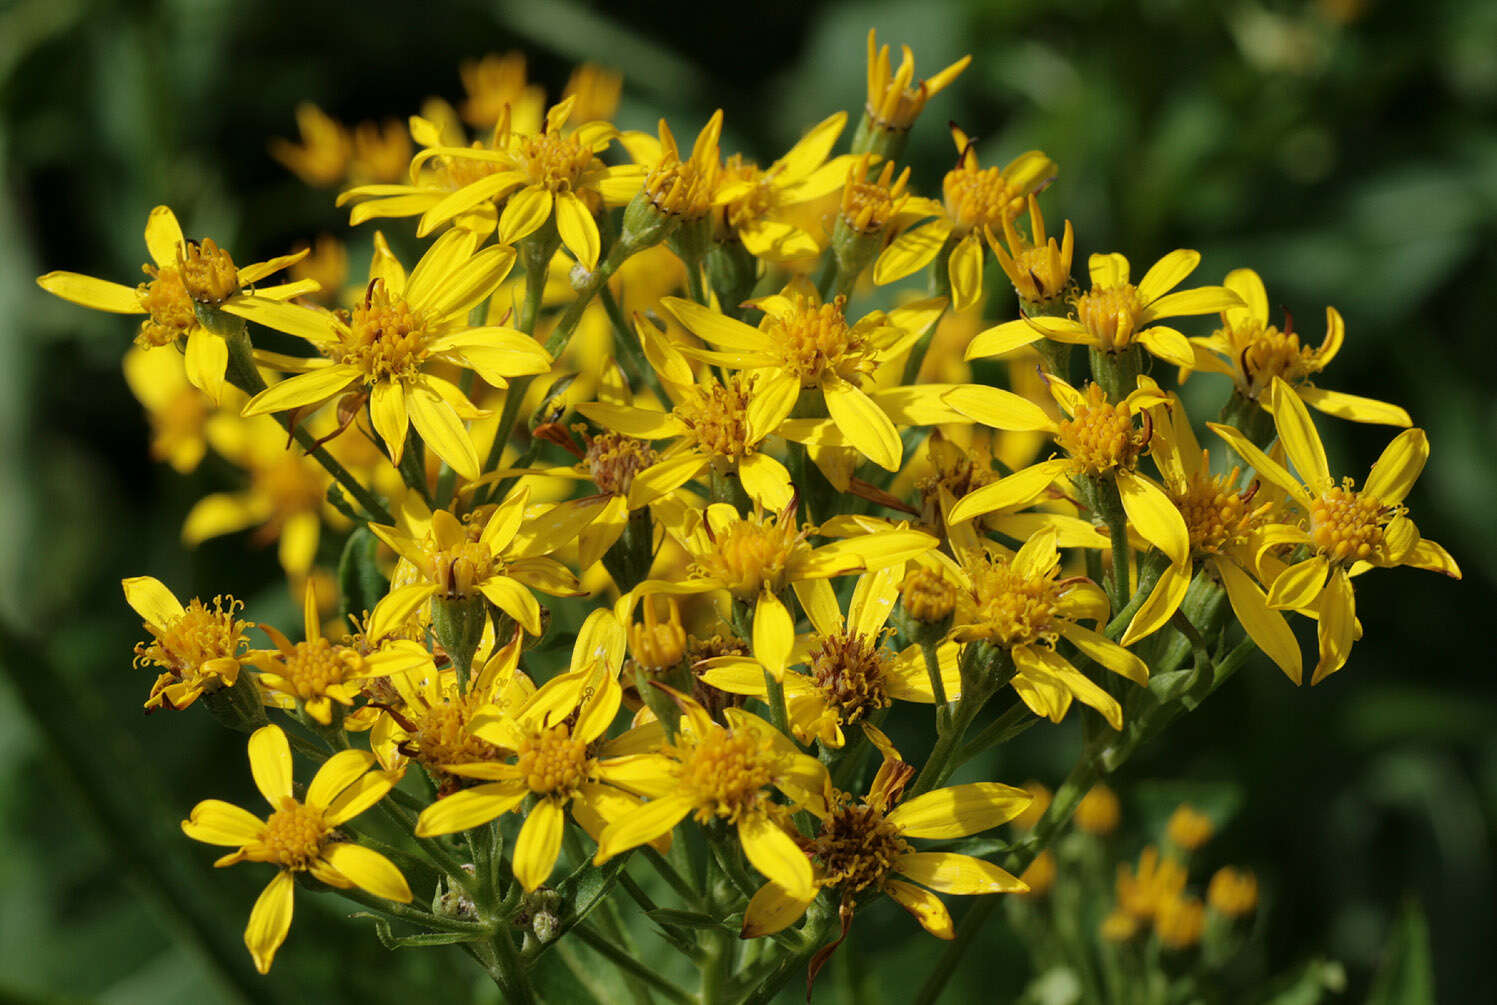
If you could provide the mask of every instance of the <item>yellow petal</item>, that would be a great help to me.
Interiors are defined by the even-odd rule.
[[[1131,652],[1101,634],[1072,623],[1066,623],[1059,626],[1060,633],[1087,656],[1105,668],[1141,686],[1147,685],[1149,674],[1147,665]]]
[[[1195,365],[1195,350],[1183,334],[1176,330],[1162,325],[1154,325],[1136,335],[1136,340],[1155,356],[1174,365],[1189,368]]]
[[[1207,286],[1171,293],[1151,303],[1140,319],[1145,322],[1167,317],[1188,316],[1214,313],[1241,305],[1235,293],[1223,286]]]
[[[867,574],[859,578],[848,606],[847,628],[849,632],[859,634],[871,639],[876,638],[884,626],[899,596],[899,587],[903,577],[904,569],[902,565],[892,565],[876,572]]]
[[[635,475],[630,487],[628,502],[631,509],[640,508],[676,490],[700,474],[710,466],[710,460],[701,454],[692,452],[659,461]]]
[[[594,863],[601,864],[617,854],[639,845],[651,842],[672,830],[694,807],[694,800],[691,796],[675,795],[655,799],[626,816],[609,824],[600,837]]]
[[[608,430],[639,438],[652,439],[679,435],[685,430],[681,423],[668,413],[638,407],[599,402],[590,402],[577,405],[577,411],[583,416]]]
[[[1254,270],[1242,268],[1229,272],[1224,281],[1224,285],[1238,295],[1244,306],[1227,309],[1227,319],[1234,324],[1247,320],[1255,320],[1266,327],[1269,319],[1269,311],[1267,295],[1261,279]]]
[[[765,334],[750,326],[695,302],[673,297],[664,297],[661,302],[688,330],[705,341],[720,348],[757,352],[773,348]]]
[[[278,558],[286,572],[299,578],[309,572],[315,560],[321,529],[321,519],[316,511],[290,514],[282,525],[278,550]]]
[[[1024,319],[1007,322],[980,332],[969,344],[963,357],[967,360],[1000,356],[1036,342],[1044,337],[1044,333]]]
[[[226,302],[221,308],[226,312],[269,328],[302,338],[320,346],[337,340],[337,330],[332,317],[323,311],[288,303],[256,297],[242,297]]]
[[[1423,429],[1408,429],[1398,435],[1385,449],[1373,466],[1364,486],[1365,493],[1390,506],[1401,504],[1422,472],[1429,455],[1429,444]]]
[[[480,474],[480,462],[470,436],[455,412],[448,403],[431,390],[420,384],[410,385],[406,400],[410,420],[426,445],[466,480],[476,480]]]
[[[998,893],[1024,893],[1030,888],[1021,880],[995,865],[969,855],[945,852],[905,853],[894,861],[893,870],[930,889],[943,893],[963,895]]]
[[[127,603],[150,625],[164,627],[185,613],[183,606],[166,586],[154,577],[145,576],[122,579],[122,585]]]
[[[1098,711],[1113,730],[1122,730],[1122,710],[1119,702],[1089,678],[1075,669],[1068,661],[1052,650],[1041,646],[1017,646],[1012,652],[1015,663],[1033,681],[1048,676],[1063,687],[1077,700]]]
[[[335,364],[290,377],[255,395],[245,406],[242,414],[246,417],[296,409],[324,402],[340,393],[360,379],[359,371],[351,366]]]
[[[1268,606],[1277,609],[1302,610],[1311,606],[1322,593],[1326,580],[1328,568],[1327,560],[1319,556],[1313,556],[1284,570],[1275,578],[1268,595]]]
[[[504,244],[513,244],[527,237],[542,226],[551,215],[553,204],[553,196],[549,190],[538,186],[529,186],[518,191],[509,198],[500,217],[498,228],[498,240]]]
[[[788,471],[774,458],[766,454],[756,452],[740,460],[738,468],[740,479],[749,497],[756,503],[771,512],[780,512],[791,502],[794,492]]]
[[[782,888],[788,896],[798,899],[814,896],[813,873],[810,861],[794,840],[765,814],[760,812],[747,812],[739,817],[737,830],[745,855],[753,866],[769,880]]]
[[[382,215],[399,216],[423,214],[418,226],[418,237],[424,237],[442,224],[489,200],[494,199],[524,183],[527,176],[516,171],[499,171],[451,193],[434,202],[424,194],[363,203],[355,207],[351,213],[350,224],[356,226],[379,211]],[[501,238],[507,245],[514,241]],[[380,210],[375,209],[381,203],[386,203]]]
[[[973,231],[960,240],[951,253],[948,264],[953,311],[963,312],[977,305],[982,298],[983,246]]]
[[[1032,800],[1032,794],[1022,789],[993,782],[976,782],[936,789],[916,797],[898,806],[888,814],[887,820],[906,837],[943,839],[963,837],[986,830],[1006,822],[1019,814]]]
[[[1313,502],[1310,494],[1302,484],[1281,465],[1272,459],[1233,427],[1215,423],[1207,423],[1207,427],[1223,439],[1265,480],[1284,491],[1304,509],[1310,509]]]
[[[486,823],[519,805],[529,793],[528,787],[516,782],[505,781],[485,784],[461,790],[440,799],[423,810],[417,820],[415,831],[416,837],[427,837],[464,831]]]
[[[372,894],[394,902],[409,903],[412,899],[412,894],[406,880],[397,867],[381,854],[369,848],[350,842],[336,842],[323,849],[322,857],[338,872],[358,887]]]
[[[1198,266],[1201,256],[1197,251],[1186,249],[1177,249],[1164,256],[1151,267],[1137,285],[1137,292],[1145,304],[1151,303],[1179,285]]]
[[[920,270],[930,263],[945,244],[951,230],[951,224],[943,217],[938,217],[928,223],[900,234],[880,255],[874,265],[873,278],[876,285],[885,285],[895,282]]]
[[[115,283],[67,271],[52,271],[38,278],[37,283],[43,289],[62,299],[92,309],[121,314],[146,314],[136,289]]]
[[[1120,642],[1124,647],[1129,646],[1159,630],[1169,621],[1182,602],[1191,580],[1190,567],[1170,564],[1161,575],[1154,588],[1134,616]]]
[[[1284,451],[1297,473],[1311,489],[1323,490],[1331,484],[1331,477],[1323,445],[1304,404],[1289,385],[1275,376],[1270,395],[1270,406]]]
[[[1069,465],[1069,461],[1063,457],[1035,464],[967,494],[952,509],[948,517],[948,523],[959,523],[994,511],[1024,507],[1038,499]]]
[[[573,193],[566,193],[559,196],[556,201],[557,226],[563,243],[576,259],[590,271],[596,268],[600,249],[600,239],[596,222],[592,214]]]
[[[266,886],[253,905],[244,935],[245,943],[251,954],[258,972],[264,974],[269,972],[275,955],[288,933],[292,919],[294,881],[290,872],[282,870]]]
[[[898,471],[903,448],[899,433],[887,415],[861,390],[839,377],[832,376],[823,386],[826,404],[830,418],[857,449],[875,463],[889,471]]]
[[[232,804],[219,800],[203,800],[192,809],[188,820],[182,822],[182,830],[188,837],[201,842],[231,847],[248,845],[258,840],[265,830],[265,822],[257,818],[250,812]]]
[[[1355,603],[1352,585],[1345,571],[1339,568],[1332,568],[1320,604],[1320,619],[1318,628],[1319,658],[1311,680],[1312,687],[1345,665],[1356,633]]]
[[[485,597],[510,616],[530,635],[539,636],[542,630],[539,605],[530,590],[515,580],[505,576],[496,576],[482,583],[480,588]]]
[[[541,798],[524,819],[513,853],[513,873],[526,892],[533,891],[549,878],[558,857],[566,819],[565,811],[560,801],[550,798]]]
[[[1132,471],[1118,471],[1116,481],[1129,522],[1140,535],[1160,549],[1174,564],[1185,565],[1189,560],[1189,533],[1181,514],[1165,492],[1149,479]]]
[[[358,777],[331,801],[324,815],[325,822],[332,827],[354,818],[370,808],[387,794],[399,778],[398,773],[372,771]]]
[[[432,291],[420,300],[411,299],[426,313],[429,323],[441,323],[444,319],[465,320],[471,310],[492,293],[506,277],[514,264],[516,253],[513,248],[500,245],[486,248],[471,257],[452,272],[442,277],[434,277]]]
[[[273,724],[258,728],[251,736],[248,743],[248,750],[252,773],[256,786],[262,795],[273,808],[279,809],[283,800],[293,795],[292,759],[289,744],[281,729]]]
[[[409,423],[406,404],[404,385],[389,381],[381,381],[373,386],[369,403],[370,415],[375,430],[384,442],[393,462],[398,464],[403,454]]]
[[[910,913],[930,934],[945,940],[954,939],[955,933],[950,914],[938,897],[928,891],[897,880],[886,880],[883,887],[887,894]]]
[[[794,640],[794,622],[784,604],[772,593],[766,590],[758,597],[752,628],[754,657],[778,680],[782,679]]]
[[[210,332],[199,325],[193,328],[188,336],[185,351],[185,373],[190,383],[203,391],[216,405],[222,400],[225,372],[228,360],[227,345],[223,338]]]
[[[340,750],[327,760],[318,770],[307,790],[305,804],[309,807],[321,810],[327,808],[339,794],[375,764],[374,755],[367,751],[355,749]]]
[[[1369,398],[1322,389],[1311,385],[1301,385],[1294,389],[1303,401],[1319,411],[1349,421],[1409,427],[1412,421],[1407,411],[1396,405]]]
[[[144,231],[146,245],[156,265],[175,267],[185,243],[180,225],[173,211],[168,206],[163,205],[152,208]]]
[[[1121,286],[1129,281],[1130,267],[1127,259],[1121,253],[1094,253],[1089,257],[1088,266],[1092,288]]]
[[[970,419],[996,429],[1011,431],[1055,431],[1056,425],[1040,406],[1017,394],[997,388],[971,384],[956,386],[941,395],[942,401]]]
[[[744,939],[760,938],[781,931],[801,918],[815,897],[816,892],[814,888],[810,895],[802,898],[792,896],[772,881],[762,886],[750,900],[746,908],[740,937]]]
[[[1261,587],[1229,558],[1214,559],[1214,565],[1226,590],[1230,606],[1250,638],[1297,685],[1302,684],[1302,659],[1300,649],[1293,633],[1282,615],[1268,606],[1268,599]]]

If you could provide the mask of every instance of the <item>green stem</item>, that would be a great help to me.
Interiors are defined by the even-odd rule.
[[[948,701],[943,674],[939,663],[938,648],[934,641],[922,641],[920,645],[935,701],[938,726],[938,731],[943,729],[942,718],[949,724],[951,711],[948,707]]]
[[[653,367],[649,362],[618,301],[610,288],[605,284],[599,291],[599,298],[613,326],[615,334],[614,342],[618,359],[636,386],[641,385],[648,387],[662,404],[668,404],[670,400]]]
[[[1006,711],[966,743],[959,748],[954,758],[954,765],[958,767],[992,747],[1009,741],[1040,721],[1022,701],[1018,701]]]
[[[1118,612],[1128,605],[1130,594],[1129,559],[1132,553],[1127,534],[1128,521],[1115,479],[1109,478],[1097,478],[1092,481],[1092,497],[1097,506],[1098,514],[1108,526],[1111,545],[1111,573],[1110,596],[1112,609]]]
[[[357,887],[336,890],[340,896],[358,903],[378,913],[403,922],[430,929],[473,935],[477,937],[488,937],[494,934],[494,925],[440,917],[369,893]]]
[[[767,668],[764,672],[766,691],[766,701],[768,705],[773,725],[794,742],[789,723],[788,710],[783,682],[776,679]]]
[[[582,923],[572,930],[583,943],[623,971],[633,976],[669,1000],[684,1005],[695,1005],[695,999],[673,982],[663,977],[630,954],[604,938],[588,924]]]
[[[702,910],[702,898],[692,885],[660,852],[650,845],[642,845],[641,850],[645,858],[666,883],[671,886],[678,897],[690,908],[698,911]]]

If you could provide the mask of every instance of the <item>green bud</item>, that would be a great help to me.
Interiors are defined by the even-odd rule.
[[[205,690],[202,696],[202,700],[213,716],[221,725],[239,732],[250,733],[266,724],[268,720],[258,683],[248,669],[241,667],[234,684]]]
[[[432,601],[432,626],[434,634],[452,661],[458,672],[460,687],[465,693],[473,658],[482,637],[488,615],[486,600],[480,593],[456,597],[435,596]]]

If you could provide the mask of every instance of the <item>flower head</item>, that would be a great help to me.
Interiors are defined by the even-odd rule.
[[[235,617],[242,604],[231,597],[215,597],[211,607],[195,597],[184,607],[166,586],[153,577],[133,577],[122,581],[127,602],[143,619],[154,640],[135,646],[135,663],[139,666],[153,666],[161,671],[145,704],[146,709],[184,709],[205,693],[235,684],[248,648],[246,633],[252,624]]]

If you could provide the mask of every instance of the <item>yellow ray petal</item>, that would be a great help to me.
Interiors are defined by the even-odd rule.
[[[1030,887],[1021,880],[995,865],[969,855],[945,852],[916,852],[902,855],[893,862],[893,870],[937,892],[962,895],[1027,892]]]
[[[166,205],[154,207],[149,216],[145,229],[145,240],[148,250],[157,266],[174,268],[185,243],[180,225],[173,211]]]
[[[1131,471],[1119,471],[1115,480],[1129,521],[1138,533],[1161,550],[1175,564],[1183,565],[1189,562],[1189,533],[1182,516],[1166,493],[1150,479]]]
[[[1168,622],[1183,601],[1191,579],[1189,567],[1171,564],[1164,570],[1154,588],[1134,616],[1119,643],[1123,646],[1130,646],[1159,630]]]
[[[513,244],[523,239],[541,227],[551,215],[554,201],[552,193],[547,189],[537,186],[529,186],[518,191],[509,198],[500,217],[498,227],[498,240],[504,244]]]
[[[691,796],[675,795],[655,799],[626,816],[609,824],[600,837],[594,863],[599,864],[624,851],[652,841],[669,832],[695,807]]]
[[[1017,394],[1002,389],[972,384],[955,386],[941,395],[943,401],[966,417],[989,427],[1009,431],[1039,431],[1054,432],[1056,425],[1040,406]]]
[[[335,364],[290,377],[255,395],[245,406],[241,414],[247,417],[295,409],[324,402],[340,393],[360,379],[360,372],[354,367],[341,364]]]
[[[476,480],[480,474],[480,462],[470,436],[453,408],[435,392],[418,383],[410,386],[406,399],[407,408],[410,420],[426,445],[466,480]]]
[[[963,237],[949,255],[948,266],[953,310],[957,312],[967,311],[977,305],[982,298],[983,268],[983,246],[976,233],[972,232]]]
[[[1321,597],[1318,632],[1319,658],[1311,680],[1312,687],[1345,665],[1356,633],[1355,600],[1351,583],[1345,571],[1339,567],[1332,569]]]
[[[269,972],[275,955],[288,934],[292,919],[294,881],[290,872],[282,870],[266,886],[253,905],[244,935],[244,941],[251,954],[258,972],[264,974]]]
[[[1165,255],[1150,268],[1137,284],[1137,291],[1144,304],[1152,303],[1177,286],[1198,266],[1201,256],[1197,251],[1186,249],[1177,249]]]
[[[558,857],[566,819],[566,813],[560,801],[543,797],[533,807],[522,825],[513,853],[513,872],[525,891],[533,891],[550,877]]]
[[[954,939],[955,933],[950,914],[938,897],[926,890],[897,880],[886,880],[883,887],[886,893],[906,910],[932,935],[945,940]]]
[[[1066,458],[1056,458],[1032,465],[966,495],[952,509],[948,517],[949,523],[959,523],[998,510],[1024,507],[1038,499],[1070,463]]]
[[[941,839],[963,837],[986,830],[1012,819],[1032,801],[1032,794],[1022,789],[993,782],[976,782],[942,788],[925,793],[901,804],[888,814],[887,820],[906,837]]]
[[[782,888],[788,896],[798,899],[808,898],[814,894],[813,873],[810,861],[794,840],[762,812],[748,812],[739,817],[737,830],[745,855],[753,866],[768,879]]]
[[[416,837],[427,837],[464,831],[494,819],[518,805],[529,793],[529,788],[520,782],[502,781],[480,785],[459,791],[440,799],[423,810],[417,820],[415,831]]]
[[[1397,426],[1407,428],[1413,424],[1407,411],[1396,405],[1369,398],[1324,389],[1309,385],[1300,385],[1294,389],[1301,399],[1320,412],[1349,421]]]
[[[1429,455],[1429,444],[1424,430],[1415,428],[1403,431],[1388,445],[1373,466],[1364,486],[1364,491],[1386,505],[1393,506],[1401,504],[1422,472]]]
[[[1297,685],[1302,684],[1302,659],[1300,649],[1293,633],[1282,615],[1269,607],[1267,597],[1261,587],[1229,558],[1216,558],[1213,563],[1226,590],[1231,607],[1246,632],[1266,655]]]
[[[146,314],[136,289],[104,280],[65,271],[52,271],[38,278],[37,283],[43,289],[62,299],[92,309],[121,314]]]
[[[746,908],[740,938],[751,939],[771,935],[784,929],[801,918],[815,897],[815,888],[807,897],[794,897],[773,882],[765,884],[754,894]]]
[[[1284,569],[1275,579],[1269,591],[1268,602],[1270,607],[1281,610],[1287,609],[1300,610],[1310,607],[1321,594],[1324,588],[1329,567],[1326,559],[1317,555]]]
[[[1324,491],[1332,482],[1323,445],[1304,404],[1289,385],[1276,376],[1271,387],[1269,408],[1273,415],[1283,449],[1294,468],[1310,489]]]
[[[265,823],[246,810],[224,801],[211,799],[199,802],[192,810],[188,819],[181,823],[183,833],[194,840],[206,843],[233,847],[247,845],[259,839],[265,830]]]
[[[144,576],[122,579],[122,585],[127,603],[150,625],[162,627],[184,614],[183,606],[166,586],[154,577]]]
[[[1141,686],[1147,685],[1149,675],[1148,666],[1134,654],[1101,634],[1075,624],[1063,624],[1058,628],[1062,635],[1086,655],[1102,666]]]
[[[600,251],[600,238],[597,225],[592,214],[573,193],[565,193],[556,199],[557,226],[564,245],[575,256],[578,261],[590,271],[596,268]]]
[[[369,848],[350,842],[336,842],[326,847],[321,855],[329,864],[357,887],[384,899],[408,904],[413,898],[406,880],[397,867],[381,854]]]
[[[887,285],[915,273],[931,262],[944,245],[951,231],[951,223],[943,217],[938,217],[928,223],[900,234],[880,255],[874,264],[873,275],[875,285]]]
[[[308,788],[304,802],[309,807],[321,810],[327,808],[339,794],[375,764],[374,755],[366,750],[346,749],[334,754],[319,768]]]
[[[273,724],[258,728],[251,736],[248,743],[248,750],[252,773],[256,786],[262,795],[273,808],[279,809],[283,800],[292,796],[292,759],[289,744],[281,729]]]

